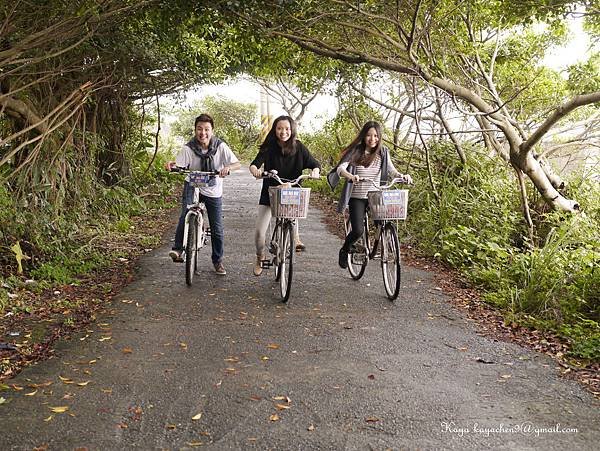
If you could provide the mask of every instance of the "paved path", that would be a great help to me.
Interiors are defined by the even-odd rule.
[[[184,284],[184,268],[168,259],[169,243],[142,258],[135,281],[115,300],[112,310],[86,332],[59,346],[55,358],[27,369],[10,382],[25,389],[0,392],[7,402],[0,406],[0,450],[46,449],[51,450],[191,449],[200,446],[209,449],[339,450],[460,449],[577,450],[596,449],[600,440],[600,411],[598,402],[575,382],[560,379],[552,360],[520,347],[478,335],[475,326],[449,305],[430,274],[414,268],[403,268],[403,288],[395,306],[386,299],[378,267],[370,266],[364,279],[355,283],[336,264],[339,239],[327,232],[316,208],[302,224],[302,235],[309,251],[298,255],[292,297],[288,306],[280,304],[271,271],[258,278],[252,275],[254,211],[260,184],[241,171],[225,181],[226,277],[213,274],[208,253],[200,257],[200,273],[191,289]],[[67,412],[51,412],[56,407],[69,407]],[[51,383],[35,389],[27,385]]]

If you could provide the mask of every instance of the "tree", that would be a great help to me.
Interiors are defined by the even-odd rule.
[[[577,202],[566,198],[559,192],[560,182],[549,176],[535,156],[534,149],[547,132],[567,115],[578,107],[600,102],[600,92],[582,90],[569,97],[558,98],[551,93],[537,103],[539,109],[543,106],[550,111],[542,118],[531,122],[519,106],[526,103],[527,88],[543,75],[544,69],[536,65],[545,50],[565,32],[560,21],[573,10],[575,2],[563,1],[523,6],[501,0],[494,2],[467,2],[408,0],[395,2],[335,0],[315,2],[309,0],[292,3],[268,0],[245,3],[238,14],[271,36],[284,38],[313,53],[355,65],[363,64],[419,79],[445,92],[460,109],[482,119],[487,132],[487,138],[500,154],[506,154],[519,175],[529,178],[546,202],[555,208],[573,211],[579,207]],[[550,30],[535,34],[528,25],[541,18],[551,24]],[[515,67],[514,60],[523,65],[519,79],[501,72]],[[518,48],[524,35],[526,49]],[[590,1],[589,8],[598,8]]]
[[[172,133],[186,142],[192,137],[195,117],[204,112],[210,114],[215,122],[215,134],[225,141],[240,158],[252,158],[256,151],[259,132],[259,121],[256,106],[235,101],[220,97],[207,96],[190,108],[175,113],[178,117],[176,121],[172,126]]]

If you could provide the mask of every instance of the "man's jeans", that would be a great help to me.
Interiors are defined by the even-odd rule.
[[[211,231],[212,259],[213,264],[221,262],[224,254],[224,234],[222,218],[222,197],[214,198],[205,196],[200,193],[200,200],[205,203]],[[185,219],[187,212],[187,205],[192,204],[194,193],[194,188],[186,181],[184,184],[182,199],[182,209],[175,235],[175,241],[172,250],[183,251],[183,239],[185,223]]]

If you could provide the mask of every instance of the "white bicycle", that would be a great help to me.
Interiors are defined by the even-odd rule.
[[[185,279],[187,285],[192,285],[197,266],[197,257],[198,253],[208,242],[210,234],[210,230],[207,219],[205,218],[206,210],[206,206],[200,199],[200,188],[208,185],[211,179],[217,176],[220,172],[191,171],[183,168],[175,167],[170,171],[183,174],[188,176],[188,182],[194,189],[193,202],[187,206],[188,211],[185,218],[185,226],[184,230],[183,243],[185,266]]]

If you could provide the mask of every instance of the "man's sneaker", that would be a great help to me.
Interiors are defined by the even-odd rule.
[[[182,257],[182,251],[172,250],[169,253],[169,255],[172,259],[173,262],[180,263],[184,261]]]
[[[304,251],[306,248],[305,244],[298,239],[297,239],[295,247],[295,251],[298,252]]]
[[[226,271],[222,263],[220,261],[219,263],[215,263],[214,266],[216,274],[221,275],[225,275],[226,273]]]
[[[348,252],[342,247],[339,252],[339,257],[338,262],[339,266],[343,269],[346,269],[348,265]]]

